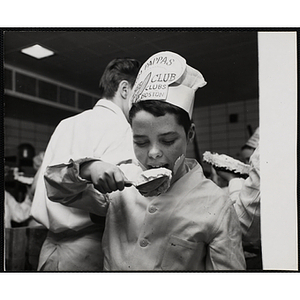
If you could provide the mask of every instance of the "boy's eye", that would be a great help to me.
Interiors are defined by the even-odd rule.
[[[170,145],[174,144],[175,140],[176,139],[171,139],[173,140],[162,140],[162,143],[166,145]]]
[[[148,145],[148,141],[134,141],[134,144],[138,146],[139,147],[144,147]]]

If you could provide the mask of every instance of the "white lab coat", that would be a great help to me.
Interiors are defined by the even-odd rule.
[[[123,160],[135,158],[134,154],[131,128],[120,108],[111,101],[102,99],[97,102],[94,108],[83,112],[77,115],[61,121],[55,130],[48,144],[45,154],[37,184],[32,206],[31,214],[36,220],[50,230],[52,240],[55,235],[63,232],[67,230],[72,230],[72,239],[79,233],[78,237],[88,228],[94,225],[91,220],[89,213],[80,209],[68,207],[51,201],[47,197],[44,180],[44,173],[47,166],[67,161],[70,159],[76,159],[84,157],[89,157],[98,158],[111,163],[115,164]],[[44,263],[52,252],[48,248],[47,254],[43,253],[42,247],[39,268]],[[53,244],[53,249],[62,242],[61,238]],[[66,260],[67,258],[58,256],[57,260]],[[80,243],[76,243],[76,247],[81,248]],[[67,239],[64,237],[63,242],[67,244]],[[96,232],[97,237],[94,240],[100,240]],[[62,254],[68,250],[62,249]],[[95,247],[99,248],[99,241]],[[76,258],[72,257],[73,263]],[[90,248],[94,247],[91,243]],[[94,255],[95,251],[90,254]]]
[[[242,246],[241,231],[239,221],[231,201],[218,186],[204,177],[201,166],[195,160],[187,159],[185,163],[191,170],[174,183],[166,193],[156,197],[143,197],[133,186],[122,191],[109,194],[109,202],[102,197],[103,206],[99,205],[101,196],[88,199],[83,196],[92,189],[92,185],[78,176],[80,161],[63,164],[49,167],[45,176],[49,197],[53,200],[69,205],[74,205],[76,201],[83,205],[83,199],[87,200],[87,209],[93,209],[95,213],[101,215],[105,214],[105,204],[109,207],[106,218],[106,223],[103,237],[104,269],[110,271],[129,271],[133,270],[144,271],[156,270],[181,271],[232,270],[245,270],[245,263]],[[96,202],[94,209],[89,202]],[[128,179],[130,174],[124,172]]]
[[[260,191],[260,172],[259,145],[250,158],[250,169],[249,176],[246,180],[239,178],[235,178],[229,181],[229,187],[228,185],[229,193],[230,197],[234,204],[241,225],[243,236],[243,241],[245,246],[260,247],[261,234],[260,229],[260,202],[261,198]]]

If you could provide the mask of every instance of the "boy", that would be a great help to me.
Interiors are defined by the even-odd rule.
[[[150,57],[141,68],[136,80],[129,117],[132,128],[135,154],[139,162],[138,166],[126,163],[115,166],[96,159],[84,159],[50,167],[48,169],[45,176],[49,199],[71,207],[75,203],[82,205],[83,209],[90,210],[100,215],[106,215],[106,224],[103,238],[104,270],[110,271],[151,270],[182,271],[231,270],[245,270],[245,263],[242,249],[240,225],[232,203],[214,183],[204,177],[201,166],[193,159],[177,159],[185,157],[188,144],[193,139],[195,127],[191,122],[191,118],[195,91],[206,84],[201,73],[187,65],[183,57],[171,52],[161,52]],[[161,167],[169,169],[173,173],[169,188],[164,194],[159,187],[156,194],[152,192],[150,197],[142,196],[134,186],[125,188],[126,179],[133,180],[141,170]],[[95,188],[100,192],[97,197],[82,202],[82,195]],[[96,203],[100,205],[96,212]],[[107,195],[102,194],[117,191]]]

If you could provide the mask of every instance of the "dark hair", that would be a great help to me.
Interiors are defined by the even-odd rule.
[[[187,136],[192,124],[192,123],[187,112],[179,107],[178,107],[167,102],[156,100],[148,100],[144,101],[141,101],[133,104],[130,110],[129,115],[129,121],[132,126],[132,120],[136,113],[142,110],[146,111],[146,112],[150,113],[156,117],[164,116],[167,112],[168,113],[175,115],[176,120],[179,125],[183,126],[186,134]]]
[[[134,59],[126,58],[118,58],[111,61],[107,66],[100,80],[99,86],[100,90],[100,97],[103,98],[109,99],[113,98],[118,88],[119,84],[122,80],[127,80],[132,88],[133,86],[140,67],[140,62]]]

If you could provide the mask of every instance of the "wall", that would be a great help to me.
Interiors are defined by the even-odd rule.
[[[30,143],[35,148],[36,154],[41,151],[45,150],[50,137],[54,129],[61,120],[78,113],[85,109],[91,108],[98,101],[98,96],[40,75],[13,66],[5,65],[4,72],[4,84],[5,88],[4,95],[4,111],[5,115],[4,122],[5,136],[4,140],[5,150],[5,156],[15,156],[19,144],[24,143]]]
[[[246,126],[250,125],[254,131],[259,126],[259,109],[258,100],[250,100],[211,106],[201,107],[196,107],[194,111],[193,118],[196,128],[196,139],[201,157],[204,151],[208,151],[227,154],[239,159],[240,148],[250,136]],[[5,117],[4,121],[5,137],[4,136],[5,154],[7,156],[14,155],[19,144],[24,143],[30,143],[35,147],[36,153],[45,149],[53,131],[56,126],[47,125],[25,120],[21,120],[9,117]],[[187,157],[196,157],[195,152],[195,148],[192,143],[188,148]],[[235,123],[230,123],[230,115],[237,115],[237,119]]]
[[[4,136],[5,156],[12,156],[16,155],[17,147],[22,143],[29,143],[34,147],[37,155],[41,151],[45,150],[51,135],[54,129],[54,126],[47,125],[36,123],[29,121],[22,120],[11,118],[6,117],[4,120]]]
[[[196,107],[194,110],[193,118],[196,128],[196,139],[201,159],[203,152],[208,151],[226,154],[238,159],[240,156],[240,147],[246,142],[250,136],[248,129],[250,125],[253,131],[259,126],[259,104],[257,99],[249,100],[231,103],[227,103],[220,105],[201,107]],[[193,144],[191,144],[188,149],[187,157],[195,157],[195,148]]]

